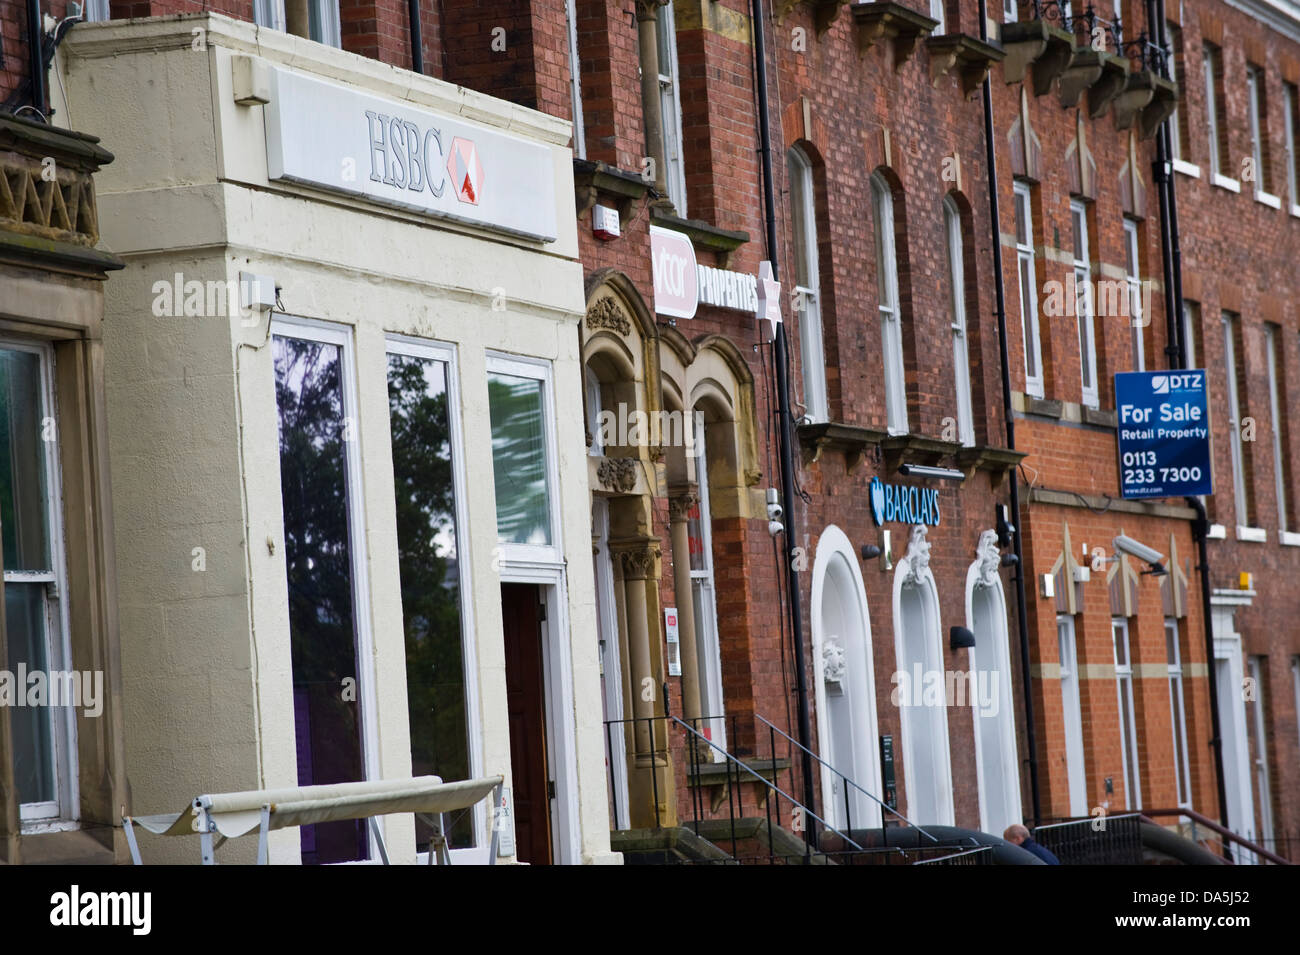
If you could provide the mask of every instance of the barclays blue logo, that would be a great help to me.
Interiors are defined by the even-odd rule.
[[[911,524],[922,524],[937,526],[941,523],[937,488],[914,487],[885,484],[878,475],[873,477],[869,490],[872,517],[877,526],[896,521]]]

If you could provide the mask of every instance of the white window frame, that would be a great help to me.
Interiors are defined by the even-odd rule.
[[[1140,762],[1134,700],[1134,678],[1128,618],[1112,617],[1112,646],[1114,655],[1121,750],[1125,787],[1125,810],[1136,810],[1142,807],[1140,772]],[[1120,664],[1119,642],[1122,638],[1125,663]]]
[[[1018,21],[1018,7],[1017,0],[1003,0],[1002,7],[1002,18],[1004,23],[1014,23]]]
[[[284,0],[253,0],[254,23],[258,26],[285,32],[287,28],[284,6]]]
[[[338,0],[308,0],[309,6],[314,12],[322,34],[320,38],[307,37],[323,44],[341,49],[341,26]],[[254,23],[259,26],[273,29],[283,32],[287,31],[287,21],[284,6],[284,0],[254,0]]]
[[[1300,107],[1300,91],[1295,83],[1283,82],[1284,98],[1284,124],[1288,189],[1291,215],[1300,216],[1300,154],[1297,150],[1297,111]]]
[[[586,159],[585,133],[581,87],[580,60],[578,44],[576,4],[575,0],[565,0],[566,27],[570,73],[570,85],[573,125],[573,144],[574,158]]]
[[[1239,399],[1239,385],[1235,361],[1235,334],[1236,322],[1240,320],[1238,316],[1225,311],[1222,315],[1225,346],[1225,370],[1227,385],[1228,417],[1234,500],[1238,528],[1249,527],[1248,502],[1244,473],[1244,453],[1241,434],[1241,413]]]
[[[1076,314],[1081,366],[1081,387],[1083,404],[1092,408],[1099,408],[1099,395],[1096,344],[1096,332],[1093,302],[1088,226],[1087,205],[1080,199],[1071,199],[1070,206],[1072,232],[1077,216],[1078,228],[1076,233],[1078,240],[1073,253],[1074,303]]]
[[[673,0],[669,0],[657,11],[657,32],[660,38],[659,49],[658,78],[661,112],[661,134],[663,143],[665,179],[670,199],[678,216],[686,217],[687,212],[686,189],[684,167],[684,144],[681,119],[680,78],[675,29],[675,12]]]
[[[801,149],[795,145],[788,152],[788,167],[790,171],[793,227],[797,232],[796,255],[801,244],[803,252],[797,263],[795,290],[803,306],[799,321],[805,408],[807,415],[815,422],[829,421],[828,391],[826,377],[826,365],[821,308],[819,265],[817,243],[819,238],[815,202],[815,184],[812,165]]]
[[[930,18],[937,21],[937,25],[933,31],[933,35],[942,35],[947,33],[946,24],[946,17],[944,7],[944,0],[930,0],[929,5],[929,12]]]
[[[1270,842],[1274,839],[1273,820],[1273,809],[1271,801],[1271,781],[1267,756],[1266,718],[1263,675],[1261,663],[1267,658],[1251,654],[1247,659],[1247,672],[1253,681],[1255,696],[1251,702],[1255,748],[1252,784],[1258,794],[1259,808],[1259,817],[1256,829],[1256,841],[1261,844]]]
[[[1033,225],[1031,191],[1029,183],[1015,181],[1013,194],[1017,222],[1023,221],[1025,228],[1023,237],[1017,228],[1016,238],[1018,279],[1020,286],[1020,306],[1022,314],[1022,330],[1025,355],[1026,393],[1037,398],[1044,398],[1044,380],[1042,363],[1041,330],[1038,312],[1036,258],[1033,242]],[[1031,373],[1031,355],[1037,374]],[[1026,284],[1026,269],[1029,277]]]
[[[470,778],[478,778],[485,774],[482,746],[483,738],[479,688],[476,634],[468,534],[469,521],[464,440],[457,350],[453,344],[389,333],[386,337],[386,355],[398,355],[443,363],[445,367],[451,473],[455,506],[457,565],[460,591],[462,666],[464,673],[467,742]],[[487,863],[490,847],[485,803],[480,802],[473,810],[474,847],[450,850],[453,864]],[[417,861],[428,862],[428,852],[417,853]]]
[[[1129,309],[1129,321],[1131,332],[1132,363],[1134,371],[1145,371],[1144,325],[1147,319],[1143,312],[1140,248],[1138,228],[1138,223],[1134,220],[1126,217],[1123,221],[1123,229],[1126,252],[1126,279]]]
[[[45,631],[48,671],[68,670],[73,662],[62,514],[62,476],[58,450],[57,405],[54,387],[54,349],[49,343],[32,343],[0,339],[0,349],[37,355],[39,367],[42,419],[55,418],[55,440],[42,441],[46,513],[50,567],[49,572],[3,571],[4,583],[45,583]],[[76,821],[80,816],[76,704],[72,705],[49,707],[52,759],[55,775],[55,801],[19,804],[20,825],[49,823],[56,820]],[[51,584],[56,590],[58,597],[50,597]],[[8,661],[0,661],[0,667],[8,668]]]
[[[1071,817],[1086,817],[1088,813],[1086,785],[1085,752],[1082,730],[1081,699],[1077,659],[1076,620],[1072,614],[1057,614],[1057,622],[1059,675],[1061,691]]]
[[[1279,353],[1277,345],[1279,327],[1267,322],[1264,326],[1265,335],[1267,371],[1272,429],[1272,437],[1275,479],[1275,489],[1279,531],[1284,533],[1289,530],[1287,516],[1288,491],[1286,485],[1281,432],[1282,428],[1282,405],[1280,399],[1279,376]]]
[[[952,311],[951,323],[956,391],[958,432],[961,443],[966,446],[974,446],[975,442],[965,295],[963,222],[960,210],[952,196],[947,196],[942,200],[947,239],[947,249],[951,287]]]
[[[543,412],[543,440],[546,459],[545,464],[550,544],[532,544],[498,541],[502,562],[562,566],[564,561],[561,528],[559,516],[559,488],[554,400],[553,369],[549,360],[488,351],[485,360],[485,372],[532,379],[541,382],[541,405]],[[494,494],[493,516],[495,521],[496,510]]]
[[[1166,22],[1165,35],[1168,42],[1167,53],[1170,79],[1178,86],[1178,96],[1168,120],[1170,124],[1170,158],[1175,164],[1183,161],[1184,145],[1182,141],[1179,115],[1185,95],[1184,87],[1179,85],[1177,48],[1179,27],[1171,22]]]
[[[354,422],[357,439],[343,442],[346,457],[345,494],[351,563],[354,635],[361,721],[362,771],[366,780],[381,778],[377,719],[378,712],[376,678],[373,668],[375,657],[368,569],[364,482],[360,448],[359,408],[355,344],[351,327],[298,316],[276,314],[271,321],[270,335],[338,346],[340,355],[341,391],[344,420]],[[374,863],[380,859],[372,829],[366,828],[369,849],[367,862]]]
[[[1183,338],[1186,361],[1186,368],[1193,369],[1197,367],[1195,350],[1196,346],[1195,326],[1196,318],[1192,310],[1199,312],[1199,304],[1184,298],[1183,303]]]
[[[700,595],[699,604],[702,613],[696,614],[698,684],[701,692],[701,716],[719,718],[706,721],[711,741],[723,750],[727,749],[726,714],[720,650],[720,633],[718,625],[716,603],[716,583],[712,545],[710,495],[705,437],[708,427],[696,428],[695,445],[700,530],[705,568],[698,570],[690,568],[690,575],[693,601],[698,586]],[[717,761],[722,755],[715,748],[708,747],[707,757]]]
[[[1166,617],[1164,623],[1167,645],[1173,650],[1167,661],[1168,684],[1173,731],[1173,750],[1175,769],[1176,794],[1178,806],[1191,808],[1193,800],[1191,782],[1182,663],[1181,659],[1180,632],[1178,621],[1175,617]]]
[[[591,442],[588,452],[589,456],[600,457],[606,454],[602,439],[600,418],[603,410],[603,401],[601,393],[601,383],[597,374],[591,367],[584,366],[584,394],[588,424],[591,436]]]
[[[909,432],[904,359],[898,284],[893,192],[889,184],[878,172],[870,177],[872,198],[879,295],[878,314],[881,326],[887,425],[890,434],[901,435]]]
[[[1206,98],[1206,117],[1209,142],[1209,167],[1212,178],[1222,176],[1219,131],[1220,118],[1217,94],[1216,70],[1214,59],[1217,49],[1206,42],[1203,47],[1203,68]]]
[[[111,17],[110,5],[109,0],[83,0],[83,17],[86,22],[107,22]]]
[[[1255,178],[1253,189],[1254,198],[1263,204],[1280,208],[1280,199],[1267,190],[1269,171],[1265,164],[1263,152],[1264,138],[1267,133],[1266,113],[1261,84],[1266,82],[1263,68],[1248,63],[1247,72],[1248,104],[1249,108],[1249,129],[1251,137],[1251,147]]]

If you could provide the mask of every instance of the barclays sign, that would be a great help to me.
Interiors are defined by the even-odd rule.
[[[886,484],[876,475],[871,482],[869,490],[872,515],[876,525],[880,526],[888,522],[898,522],[936,526],[940,525],[940,514],[937,488],[931,488]]]

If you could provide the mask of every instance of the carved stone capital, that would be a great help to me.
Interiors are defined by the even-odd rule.
[[[666,4],[668,0],[635,0],[636,12],[636,17],[638,21],[654,20],[657,16],[658,9]]]
[[[669,514],[670,522],[675,523],[687,520],[690,512],[699,502],[699,496],[695,487],[684,487],[679,489],[673,489],[669,498]]]
[[[615,555],[621,566],[624,580],[644,580],[656,577],[661,553],[657,542],[652,542],[645,545],[618,551]]]

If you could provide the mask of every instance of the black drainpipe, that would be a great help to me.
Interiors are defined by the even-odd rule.
[[[812,745],[802,626],[801,597],[799,579],[795,566],[793,541],[797,540],[791,424],[787,374],[788,354],[784,322],[778,322],[774,333],[774,356],[779,423],[779,451],[781,494],[784,506],[786,577],[794,647],[799,741],[802,747],[803,803],[809,810],[815,811],[812,762],[810,752]],[[778,263],[770,127],[766,75],[763,0],[752,0],[751,12],[754,36],[763,194],[767,248],[774,279],[778,279]],[[804,832],[806,841],[812,843],[815,839],[813,822],[807,819]]]
[[[990,73],[983,81],[983,99],[987,172],[992,230],[992,241],[1004,416],[1008,449],[1015,450],[1015,430],[1012,404],[1006,321],[997,172]],[[1009,471],[1011,519],[1014,525],[1013,544],[1016,560],[1014,572],[1026,724],[1026,740],[1034,827],[1040,823],[1041,815],[1037,754],[1025,588],[1023,549],[1017,471],[1013,468]],[[988,42],[986,0],[979,0],[980,35],[983,41]]]
[[[1153,170],[1160,203],[1161,231],[1165,246],[1162,250],[1162,260],[1169,345],[1166,350],[1171,368],[1187,368],[1187,345],[1182,332],[1183,296],[1181,266],[1181,248],[1174,177],[1172,168],[1170,143],[1173,132],[1170,119],[1161,124],[1157,139],[1157,157]],[[1215,666],[1210,573],[1207,542],[1209,524],[1204,504],[1197,497],[1186,497],[1185,502],[1197,513],[1192,528],[1198,551],[1198,570],[1200,579],[1212,731],[1210,744],[1213,751],[1220,824],[1228,828],[1225,780]],[[1164,0],[1147,0],[1149,31],[1162,51],[1168,51]],[[1170,66],[1166,57],[1161,60],[1165,78],[1172,79]],[[1225,856],[1232,857],[1225,843]]]
[[[27,35],[29,79],[31,90],[32,104],[44,118],[47,112],[46,99],[46,76],[42,53],[43,30],[40,6],[40,0],[28,0],[27,7],[28,30]]]
[[[424,70],[422,43],[422,32],[421,15],[419,5],[419,0],[408,0],[410,37],[412,52],[412,71],[423,74]]]

